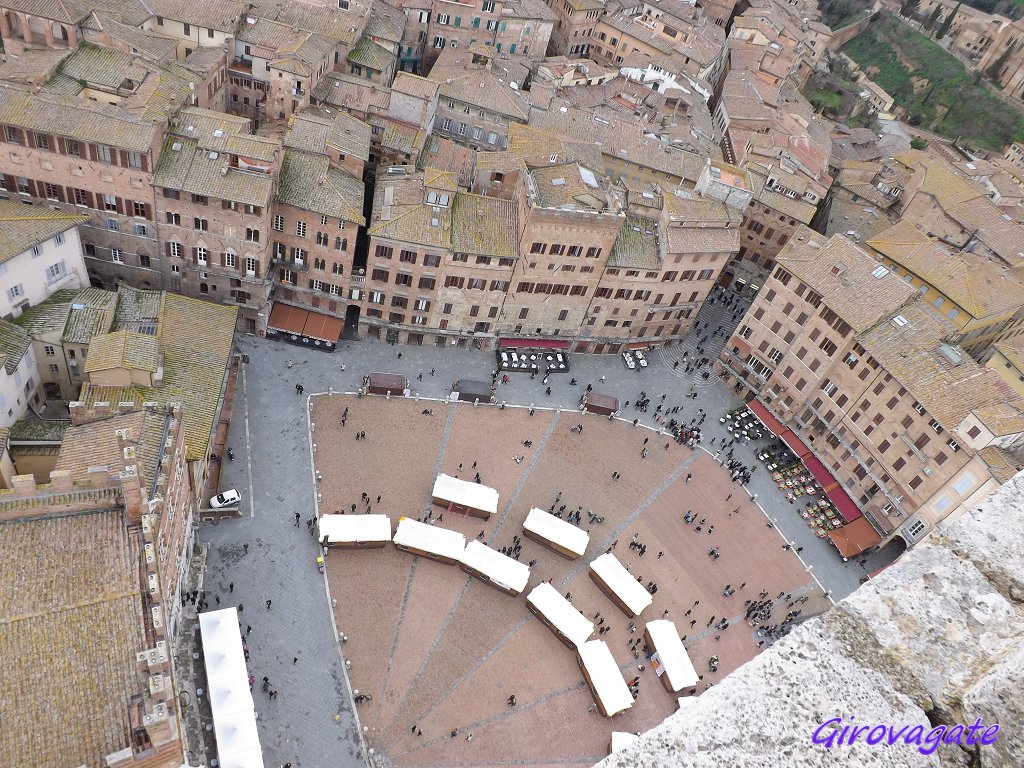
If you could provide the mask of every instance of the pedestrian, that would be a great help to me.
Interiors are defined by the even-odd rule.
[[[466,738],[467,742],[468,742],[472,741],[473,737],[473,733],[469,733]]]
[[[249,544],[244,542],[243,547],[244,554],[247,554],[249,549]]]
[[[272,600],[269,599],[267,600],[266,601],[266,608],[269,612],[270,608],[271,610]]]
[[[247,625],[246,632],[246,636],[248,636],[251,632],[252,628],[251,625]]]
[[[294,512],[294,527],[298,528],[300,523],[301,517],[300,513],[296,512],[295,514]]]
[[[243,604],[240,603],[237,609],[239,613],[243,612]]]
[[[415,734],[417,730],[417,726],[414,724],[411,728],[411,733],[414,734]]]
[[[298,659],[297,655],[296,657],[293,657],[293,665],[297,664]]]
[[[232,593],[233,593],[234,585],[233,581],[229,583],[229,592]]]
[[[457,728],[453,728],[450,733],[450,737],[453,738],[457,735],[458,731],[458,729]]]

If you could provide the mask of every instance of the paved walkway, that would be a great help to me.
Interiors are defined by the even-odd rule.
[[[406,374],[416,395],[446,397],[452,381],[461,377],[486,378],[495,367],[494,354],[471,349],[393,346],[370,340],[347,342],[333,354],[242,336],[237,347],[252,358],[239,379],[228,440],[237,458],[222,465],[222,488],[235,487],[243,493],[243,516],[238,520],[200,527],[199,539],[210,544],[205,587],[211,600],[221,596],[221,606],[243,604],[242,623],[253,627],[248,641],[252,654],[251,669],[259,681],[266,674],[281,695],[271,702],[256,689],[261,737],[268,767],[292,761],[294,768],[319,768],[328,754],[334,766],[359,766],[359,741],[344,672],[327,605],[324,580],[315,567],[316,547],[303,525],[293,528],[294,511],[306,518],[314,514],[305,398],[295,395],[295,383],[301,383],[307,392],[356,391],[363,375],[373,370]],[[517,374],[499,390],[499,401],[575,410],[586,383],[632,403],[644,389],[655,403],[663,392],[668,406],[681,405],[684,422],[706,409],[705,438],[725,436],[717,417],[740,404],[726,386],[713,375],[707,380],[680,375],[684,366],[671,366],[681,353],[679,348],[654,353],[647,369],[628,371],[619,356],[572,356],[573,370],[567,375],[552,375],[550,397],[540,380]],[[801,557],[836,599],[856,589],[863,573],[885,564],[881,557],[869,557],[865,567],[842,561],[828,543],[818,540],[761,469],[748,486],[787,540],[804,547]],[[699,317],[713,329],[721,322],[736,324],[720,305],[706,304]],[[632,412],[632,406],[622,412],[654,427],[653,413]],[[753,445],[736,449],[736,457],[753,464]],[[695,383],[699,397],[694,401],[685,397]],[[571,376],[579,380],[578,386],[568,386]],[[692,357],[695,340],[686,343]],[[264,607],[267,598],[273,601],[270,612]],[[714,356],[710,340],[705,354]]]

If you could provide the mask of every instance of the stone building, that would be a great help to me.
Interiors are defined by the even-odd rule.
[[[0,638],[9,695],[4,707],[20,726],[8,731],[0,747],[0,758],[7,765],[105,765],[117,768],[178,768],[185,760],[173,659],[173,638],[182,607],[182,577],[189,563],[195,510],[184,471],[185,433],[180,409],[151,405],[141,408],[103,404],[86,416],[73,407],[74,425],[66,431],[47,483],[38,484],[31,474],[15,475],[11,489],[0,491],[0,542],[5,549],[4,582],[19,587],[7,591],[0,605],[5,630]],[[43,548],[52,554],[48,569],[33,567],[30,562]],[[88,702],[89,716],[82,715],[82,702]]]
[[[162,260],[165,284],[173,291],[239,306],[244,330],[255,333],[259,326],[259,314],[267,309],[271,281],[269,234],[273,179],[282,155],[280,140],[250,135],[248,119],[200,109],[181,110],[175,131],[167,136],[153,178],[157,214],[164,252]]]
[[[580,57],[588,57],[593,36],[599,19],[604,13],[606,3],[601,0],[546,0],[555,18],[550,41],[549,52],[553,55]]]
[[[913,287],[841,235],[825,238],[803,228],[777,257],[778,264],[722,353],[722,367],[726,380],[756,397],[783,426],[791,429],[840,483],[834,492],[859,509],[875,529],[877,542],[897,537],[911,546],[945,518],[960,514],[1001,483],[1002,466],[1015,464],[1024,438],[1024,402],[992,371],[982,368],[961,349],[946,341],[955,329],[920,298]]]

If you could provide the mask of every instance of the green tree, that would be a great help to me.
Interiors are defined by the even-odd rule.
[[[924,139],[920,137],[914,137],[910,143],[912,148],[916,150],[923,150],[928,146],[928,142]]]
[[[953,22],[954,19],[961,6],[959,2],[945,19],[935,35],[936,40],[941,40],[948,32]]]
[[[1013,50],[1014,47],[1011,43],[1003,52],[988,68],[986,71],[987,76],[994,82],[999,83],[1001,71],[1007,62]]]
[[[929,31],[933,28],[941,13],[942,9],[941,5],[937,4],[929,17],[924,23],[924,29]]]
[[[920,4],[920,0],[901,0],[900,9],[900,15],[906,18],[913,18]]]

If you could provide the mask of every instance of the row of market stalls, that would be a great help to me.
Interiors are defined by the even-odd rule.
[[[206,695],[210,705],[217,748],[218,765],[222,768],[264,768],[264,762],[256,724],[256,714],[236,608],[229,608],[198,614],[206,675]]]
[[[279,339],[301,346],[329,351],[336,349],[344,324],[343,320],[332,316],[310,311],[297,307],[277,302],[273,307],[268,321],[266,334],[268,338]]]
[[[773,479],[791,502],[802,500],[802,516],[813,527],[820,538],[828,538],[846,561],[881,543],[881,536],[835,477],[811,451],[796,433],[784,425],[759,401],[755,399],[746,404],[750,411],[765,428],[780,439],[796,459],[770,466]]]
[[[448,565],[454,565],[488,585],[513,597],[523,593],[529,585],[530,567],[476,540],[467,542],[462,533],[402,516],[393,532],[387,515],[354,515],[334,514],[320,516],[318,523],[319,540],[324,547],[354,548],[383,547],[389,542],[402,551]],[[596,625],[546,581],[535,586],[526,597],[528,609],[566,646],[576,651],[579,666],[601,713],[609,718],[633,706],[633,696],[610,650],[602,640],[592,639]],[[646,624],[645,639],[654,652],[652,664],[667,691],[676,692],[696,684],[698,678],[673,622],[660,619]],[[630,618],[638,617],[653,603],[653,598],[610,551],[592,560],[588,574],[612,603]],[[499,492],[484,485],[441,474],[436,478],[431,494],[432,503],[444,510],[486,519],[497,512]],[[523,535],[570,560],[584,557],[590,540],[587,532],[541,509],[531,508],[523,523]]]

